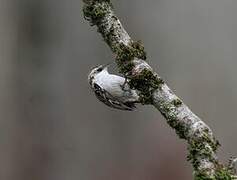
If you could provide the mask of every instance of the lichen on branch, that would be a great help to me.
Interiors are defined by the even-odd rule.
[[[115,59],[120,72],[129,79],[129,83],[130,87],[139,91],[140,92],[139,96],[142,104],[150,104],[157,108],[165,118],[167,122],[176,132],[180,138],[186,140],[188,152],[187,160],[191,162],[194,169],[194,179],[199,180],[230,180],[236,178],[235,171],[228,166],[221,163],[217,157],[216,152],[220,144],[215,138],[211,129],[183,103],[183,101],[175,95],[159,75],[153,71],[146,61],[146,54],[144,47],[140,41],[133,41],[123,27],[118,17],[115,15],[112,4],[110,0],[83,0],[84,4],[83,10],[85,19],[89,21],[92,26],[97,26],[99,32],[102,36],[104,40],[109,46],[115,55],[116,59]]]

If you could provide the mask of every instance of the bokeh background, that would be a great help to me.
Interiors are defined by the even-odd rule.
[[[90,90],[87,81],[87,75],[92,67],[96,65],[113,61],[113,56],[110,50],[96,31],[96,27],[92,27],[83,19],[82,10],[82,2],[78,0],[0,0],[0,180],[155,180],[159,179],[172,180],[192,180],[192,171],[191,166],[186,160],[187,152],[185,142],[177,138],[173,130],[169,128],[164,119],[157,110],[150,106],[140,106],[136,112],[126,112],[110,109],[99,102]],[[189,105],[191,109],[210,125],[222,145],[218,154],[220,159],[226,162],[230,156],[237,155],[236,135],[237,123],[236,113],[237,97],[237,0],[122,0],[114,2],[115,9],[126,29],[135,40],[142,40],[148,53],[148,61],[154,68],[168,83],[173,90]]]

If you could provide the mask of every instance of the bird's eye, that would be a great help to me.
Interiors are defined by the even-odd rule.
[[[97,69],[97,72],[100,72],[104,69],[101,67]]]

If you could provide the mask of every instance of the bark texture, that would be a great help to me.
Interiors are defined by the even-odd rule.
[[[179,137],[187,141],[188,154],[187,159],[192,163],[194,170],[194,179],[224,179],[236,179],[234,168],[233,166],[224,165],[220,163],[217,157],[216,152],[220,144],[215,138],[211,129],[196,115],[185,105],[181,99],[177,97],[157,73],[150,67],[146,61],[146,53],[142,44],[138,41],[133,41],[128,34],[115,14],[110,0],[84,0],[84,6],[83,10],[85,19],[89,21],[91,25],[95,25],[98,27],[98,31],[103,37],[105,41],[116,56],[116,61],[121,73],[129,79],[129,85],[140,92],[140,99],[143,104],[151,104],[159,110],[165,118],[167,122],[176,132]]]

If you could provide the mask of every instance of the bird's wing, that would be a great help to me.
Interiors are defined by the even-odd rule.
[[[124,110],[132,111],[133,110],[136,108],[134,104],[135,103],[125,102],[125,103],[120,101],[120,100],[111,95],[109,92],[102,88],[97,84],[95,82],[94,87],[94,91],[96,96],[100,101],[109,106],[117,109]]]

